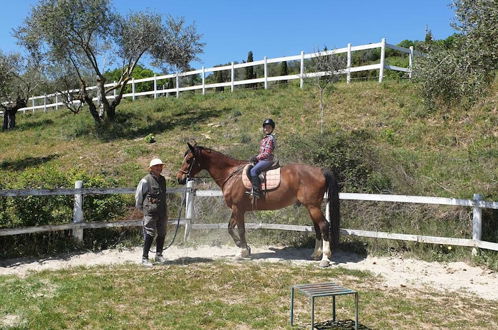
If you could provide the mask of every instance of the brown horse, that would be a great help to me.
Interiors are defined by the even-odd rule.
[[[249,162],[234,159],[211,149],[188,144],[189,148],[185,154],[183,163],[177,174],[179,184],[185,184],[187,179],[192,178],[202,170],[206,170],[222,190],[226,205],[233,211],[228,225],[228,231],[235,243],[241,250],[240,257],[246,257],[250,256],[250,248],[247,244],[245,234],[244,214],[249,211],[260,210],[273,210],[282,208],[298,202],[306,207],[313,222],[316,235],[316,243],[312,258],[317,260],[321,258],[320,266],[329,267],[332,247],[337,247],[339,240],[339,225],[340,221],[339,202],[339,190],[337,180],[332,172],[308,165],[298,164],[289,164],[281,168],[281,181],[279,187],[271,191],[267,191],[261,199],[257,199],[254,203],[243,185],[241,175],[243,167]],[[321,205],[326,191],[328,194],[330,227],[321,210]],[[238,230],[238,236],[235,230],[235,225]]]

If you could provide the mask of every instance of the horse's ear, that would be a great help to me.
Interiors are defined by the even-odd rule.
[[[187,143],[188,146],[192,153],[193,154],[195,154],[195,150],[193,146],[189,143]]]

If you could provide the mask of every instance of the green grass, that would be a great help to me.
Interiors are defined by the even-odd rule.
[[[406,329],[431,327],[452,328],[493,328],[498,326],[498,309],[495,303],[472,296],[434,291],[430,288],[386,288],[378,278],[367,272],[348,270],[341,268],[320,269],[313,266],[295,266],[285,263],[228,262],[185,258],[174,264],[146,269],[133,265],[81,268],[36,273],[23,278],[8,276],[0,276],[0,326],[6,326],[7,320],[16,328],[44,329],[75,328],[100,329],[104,328],[121,329],[157,328],[170,329],[290,329],[289,317],[290,288],[293,284],[332,281],[343,286],[359,291],[360,303],[360,324],[373,329]],[[310,321],[308,300],[304,295],[296,294],[295,305],[295,320],[298,326],[307,326]],[[352,296],[337,297],[337,313],[339,320],[354,319],[354,302]],[[318,298],[316,302],[316,322],[330,320],[331,298]]]

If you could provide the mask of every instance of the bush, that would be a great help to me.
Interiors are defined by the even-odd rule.
[[[486,94],[492,77],[490,72],[478,66],[473,64],[475,54],[471,53],[468,49],[457,48],[453,49],[433,49],[426,57],[418,59],[414,68],[415,78],[420,84],[420,91],[426,105],[430,110],[440,105],[453,106],[463,103],[464,106],[470,106]]]
[[[113,194],[111,195],[85,195],[83,206],[83,210],[85,221],[108,221],[121,216],[126,212],[126,203],[124,197],[121,195]],[[117,187],[117,181],[111,178],[106,178],[99,176],[91,176],[85,173],[79,172],[73,172],[68,175],[68,183],[73,184],[78,180],[82,180],[84,188],[113,187]]]
[[[73,204],[72,197],[67,195],[56,195],[54,196],[37,196],[15,197],[9,199],[8,204],[8,215],[11,220],[11,224],[15,227],[20,227],[42,225],[66,223],[71,219],[72,215]],[[67,187],[67,179],[64,173],[52,167],[39,167],[41,168],[28,169],[18,174],[13,183],[11,189],[54,189]]]
[[[73,195],[56,195],[54,196],[33,196],[4,198],[0,200],[0,227],[20,227],[67,223],[71,221],[73,209]],[[27,169],[19,174],[5,189],[45,189],[72,188],[76,180],[84,180],[84,187],[109,187],[117,185],[114,180],[98,176],[91,176],[83,172],[76,171],[65,172],[53,167],[42,167],[31,169]],[[119,195],[86,195],[84,201],[84,212],[86,221],[107,221],[125,214],[125,203],[123,197]]]
[[[304,136],[299,136],[291,137],[289,141],[284,145],[279,145],[279,157],[283,160],[289,162],[297,162],[311,164],[325,168],[332,169],[338,173],[340,182],[346,191],[351,192],[378,192],[389,191],[391,186],[389,179],[380,173],[376,172],[373,164],[376,164],[374,152],[368,146],[369,134],[364,131],[355,131],[350,133],[337,129],[332,131],[326,131],[323,135],[317,133]]]

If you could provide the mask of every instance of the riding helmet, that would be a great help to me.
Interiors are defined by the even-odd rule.
[[[271,119],[267,119],[263,122],[263,126],[262,124],[263,128],[265,125],[269,125],[272,126],[273,130],[275,127],[275,122]]]

